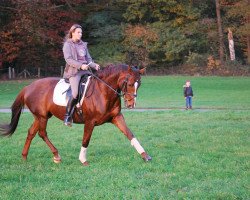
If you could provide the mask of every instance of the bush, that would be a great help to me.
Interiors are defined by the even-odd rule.
[[[192,52],[191,51],[187,57],[186,56],[186,60],[185,64],[190,65],[192,65],[196,67],[202,67],[206,66],[207,59],[208,55],[206,54],[201,54]]]
[[[234,61],[229,60],[225,61],[224,65],[224,69],[231,75],[249,75],[250,71],[250,65],[243,65],[240,61],[236,60]]]

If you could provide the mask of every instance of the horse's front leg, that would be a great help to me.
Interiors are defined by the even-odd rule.
[[[89,164],[87,160],[87,148],[89,144],[94,127],[94,123],[89,122],[85,122],[84,131],[84,133],[82,141],[82,146],[80,151],[79,158],[80,162],[85,166],[88,166]]]
[[[142,157],[144,161],[149,161],[153,159],[145,152],[144,148],[140,145],[139,141],[135,138],[133,134],[127,126],[123,116],[121,113],[112,119],[112,123],[118,127],[130,141],[132,146],[133,146]]]

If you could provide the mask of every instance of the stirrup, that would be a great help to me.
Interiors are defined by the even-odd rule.
[[[64,125],[71,127],[72,127],[72,118],[69,116],[65,116],[64,121]]]
[[[77,107],[76,106],[76,111],[78,115],[82,115],[83,113],[81,109]]]

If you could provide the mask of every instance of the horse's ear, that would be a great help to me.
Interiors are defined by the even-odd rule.
[[[140,75],[141,74],[144,74],[146,71],[146,67],[145,67],[139,70]]]
[[[129,64],[128,68],[128,72],[131,73],[133,72],[133,70],[131,66]]]

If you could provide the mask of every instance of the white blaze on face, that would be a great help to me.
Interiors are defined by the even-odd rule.
[[[136,81],[134,85],[135,90],[134,95],[135,95],[134,102],[134,108],[136,105],[136,98],[138,86],[139,85],[137,81]]]

